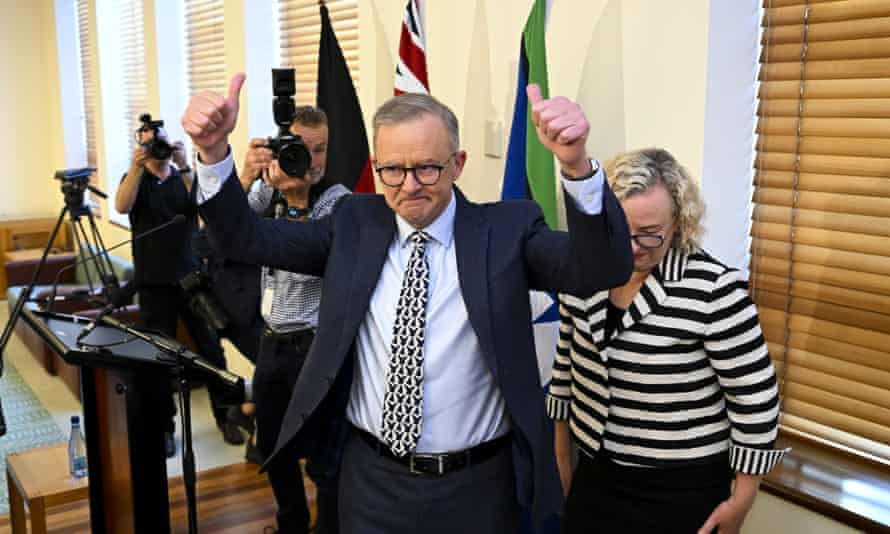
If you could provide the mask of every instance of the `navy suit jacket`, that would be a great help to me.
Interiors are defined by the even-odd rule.
[[[455,188],[457,199],[454,232],[459,281],[472,328],[476,334],[487,365],[503,395],[512,425],[512,444],[518,503],[532,507],[537,521],[561,510],[563,496],[558,476],[535,354],[528,290],[535,289],[587,297],[602,289],[623,284],[629,278],[633,265],[628,228],[623,210],[607,186],[603,188],[603,213],[593,216],[582,214],[568,198],[565,211],[570,232],[550,231],[536,202],[508,201],[480,204],[470,202]],[[249,209],[237,180],[231,175],[219,193],[201,206],[203,217],[227,256],[244,261],[325,277],[316,337],[295,387],[271,461],[286,448],[289,454],[312,454],[311,447],[327,441],[332,429],[343,422],[353,375],[354,342],[369,305],[390,246],[397,233],[395,217],[382,195],[351,195],[343,198],[330,216],[317,221],[301,222],[261,219]]]

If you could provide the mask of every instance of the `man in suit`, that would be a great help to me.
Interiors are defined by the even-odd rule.
[[[181,122],[199,152],[199,202],[210,231],[217,234],[226,254],[247,261],[325,277],[317,333],[292,397],[272,459],[283,454],[311,454],[301,444],[311,443],[342,455],[340,478],[341,530],[348,533],[507,533],[516,530],[520,506],[531,506],[538,521],[560,511],[562,497],[540,388],[531,326],[528,291],[534,289],[584,295],[626,282],[632,267],[628,230],[621,208],[606,186],[597,162],[587,157],[584,144],[590,127],[580,107],[564,98],[543,100],[536,85],[528,88],[538,138],[560,160],[570,233],[549,230],[536,203],[522,201],[476,204],[468,201],[455,186],[468,156],[459,146],[457,119],[449,109],[428,95],[405,94],[387,101],[374,116],[375,167],[383,194],[346,196],[329,218],[314,222],[262,221],[248,209],[235,175],[227,138],[236,123],[242,75],[235,76],[227,96],[205,93],[192,98]]]

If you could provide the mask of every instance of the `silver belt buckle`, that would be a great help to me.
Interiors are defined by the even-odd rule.
[[[444,455],[416,453],[409,456],[409,469],[410,473],[416,475],[435,474],[438,476],[444,475]],[[424,471],[416,469],[415,462],[416,459],[425,460],[435,460],[436,472],[434,473],[428,473]]]

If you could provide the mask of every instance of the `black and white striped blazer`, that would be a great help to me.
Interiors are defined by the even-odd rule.
[[[591,457],[603,448],[618,463],[655,467],[669,467],[713,462],[728,455],[733,470],[754,475],[764,475],[778,463],[785,451],[774,449],[778,419],[778,393],[775,375],[746,282],[737,270],[728,268],[705,253],[686,254],[672,249],[652,272],[620,320],[611,340],[604,340],[609,291],[602,291],[587,299],[560,294],[561,327],[547,406],[551,418],[568,421],[575,443]]]

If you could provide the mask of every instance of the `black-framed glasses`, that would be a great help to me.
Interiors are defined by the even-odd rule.
[[[441,176],[442,170],[446,167],[448,163],[458,152],[453,152],[445,161],[440,164],[427,163],[410,167],[406,167],[395,165],[376,167],[375,172],[377,173],[384,185],[392,187],[400,187],[404,182],[409,171],[412,171],[417,182],[423,185],[431,186],[436,184]]]
[[[631,235],[631,239],[640,247],[646,249],[656,249],[662,246],[666,236],[654,234],[637,234]]]

